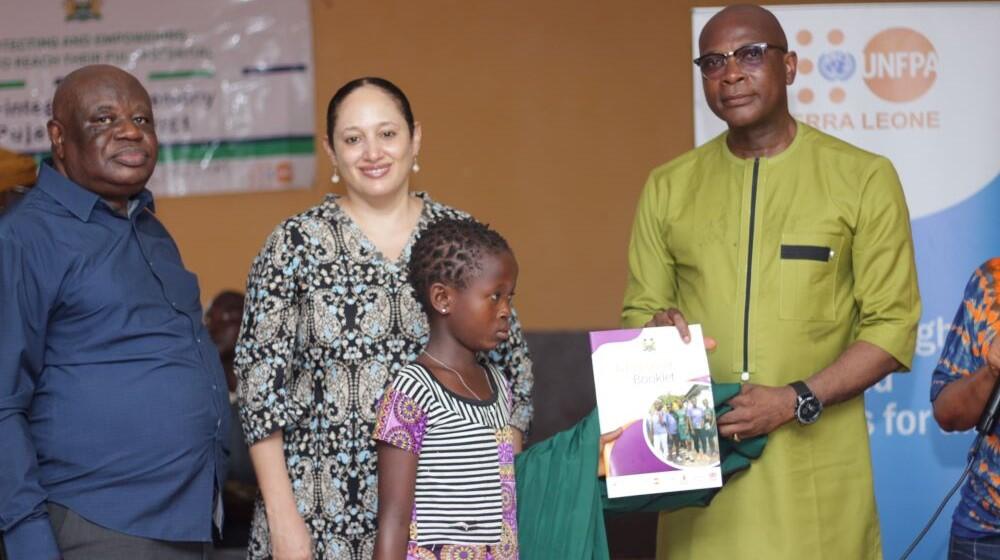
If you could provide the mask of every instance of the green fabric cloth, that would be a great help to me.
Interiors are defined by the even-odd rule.
[[[604,480],[596,476],[598,460],[600,431],[596,409],[576,425],[528,448],[516,457],[517,502],[520,556],[521,560],[605,560],[609,558],[603,513],[673,510],[690,506],[706,506],[720,489],[712,489],[608,499]],[[760,456],[766,444],[766,435],[737,443],[720,438],[721,466],[724,480],[735,473],[749,468],[751,460]],[[725,402],[739,392],[739,384],[712,384],[717,416],[729,410]]]
[[[801,123],[790,146],[771,158],[741,159],[728,150],[724,134],[652,171],[638,203],[629,250],[629,276],[622,313],[624,327],[642,326],[658,310],[675,306],[719,343],[708,357],[714,381],[736,382],[746,370],[752,383],[776,387],[807,378],[831,364],[854,342],[863,341],[884,349],[908,369],[913,355],[920,309],[908,212],[899,179],[889,159],[862,150]],[[790,421],[768,435],[768,459],[734,482],[707,508],[691,508],[661,516],[662,553],[671,560],[742,557],[775,560],[810,558],[865,560],[881,558],[881,543],[874,494],[866,418],[862,395],[827,408],[818,423],[804,427]]]

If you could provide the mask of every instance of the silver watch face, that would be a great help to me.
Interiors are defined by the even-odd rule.
[[[796,410],[796,416],[799,422],[803,424],[810,424],[817,421],[822,411],[822,405],[818,399],[812,395],[799,397]]]

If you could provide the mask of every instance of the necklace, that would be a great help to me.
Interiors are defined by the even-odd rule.
[[[482,401],[484,400],[466,384],[461,374],[456,370],[446,364],[446,363],[432,355],[425,350],[421,352],[444,368],[455,374],[462,385],[468,392],[475,396],[477,400]],[[485,370],[484,375],[485,377]]]

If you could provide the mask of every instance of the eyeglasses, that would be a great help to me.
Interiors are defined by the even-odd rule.
[[[727,53],[711,53],[700,56],[693,61],[700,69],[703,76],[708,79],[719,78],[724,72],[729,58],[733,57],[743,70],[752,70],[761,66],[768,48],[787,53],[787,48],[777,45],[762,42],[745,45]]]

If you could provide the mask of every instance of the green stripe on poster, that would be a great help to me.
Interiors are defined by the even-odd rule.
[[[0,81],[0,89],[17,89],[24,88],[27,83],[23,80],[10,80],[8,81]]]
[[[245,159],[259,157],[309,155],[314,153],[314,139],[310,137],[290,137],[262,140],[208,142],[204,143],[160,146],[159,160],[161,163],[220,159]]]
[[[202,78],[210,78],[214,76],[214,72],[210,70],[182,70],[178,71],[169,71],[151,72],[149,75],[149,79],[155,81],[162,80],[193,78],[199,77]]]

